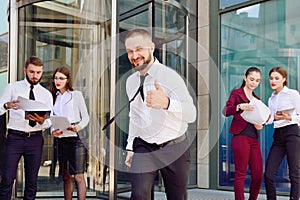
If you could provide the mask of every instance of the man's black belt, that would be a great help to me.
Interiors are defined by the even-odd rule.
[[[181,136],[177,138],[166,142],[158,145],[160,147],[164,147],[170,145],[176,144],[184,141],[187,137],[186,133]]]
[[[187,139],[187,135],[186,133],[181,136],[172,140],[170,140],[161,144],[153,143],[149,143],[142,139],[143,138],[138,137],[134,138],[136,139],[148,146],[150,146],[152,148],[156,149],[160,149],[166,146],[171,145],[177,144],[186,140]],[[130,151],[132,150],[127,150]]]
[[[41,130],[39,131],[26,132],[12,129],[8,129],[8,134],[11,134],[20,136],[29,137],[37,135],[42,135],[42,131]]]

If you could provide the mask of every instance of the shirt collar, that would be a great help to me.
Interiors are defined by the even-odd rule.
[[[158,67],[158,65],[161,63],[157,60],[159,59],[153,58],[155,59],[153,63],[146,73],[147,74],[151,76],[154,76],[156,74]],[[138,71],[137,75],[140,76],[141,76],[141,73]]]
[[[24,81],[26,86],[29,87],[31,86],[31,82],[30,84],[25,76]],[[33,86],[35,87],[39,85],[40,84],[38,83]]]
[[[276,95],[274,91],[271,96],[273,97],[274,96],[278,95],[280,93],[288,93],[288,87],[286,86],[284,86],[282,90],[277,94]]]
[[[64,94],[61,94],[58,90],[56,93],[57,96],[62,95],[63,95],[66,93],[70,93],[69,89],[68,91],[67,89],[64,93]]]

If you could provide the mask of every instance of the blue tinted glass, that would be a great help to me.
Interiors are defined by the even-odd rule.
[[[0,94],[2,94],[4,88],[7,83],[7,77],[8,59],[8,38],[9,40],[8,33],[8,15],[7,17],[8,0],[4,0],[2,3],[2,5],[0,7]]]
[[[2,2],[2,4],[0,8],[0,35],[7,32],[8,30],[8,21],[7,12],[8,4],[8,0],[4,0],[4,2]]]
[[[249,1],[251,0],[220,0],[220,4],[219,8],[221,9],[232,6],[242,3]]]
[[[223,108],[232,90],[241,86],[246,69],[252,66],[257,66],[262,71],[262,80],[255,92],[266,105],[270,96],[273,91],[270,87],[268,74],[271,68],[278,66],[284,67],[288,72],[288,87],[294,89],[299,90],[300,84],[298,80],[300,68],[300,45],[299,41],[300,29],[300,16],[295,13],[299,12],[300,0],[275,0],[251,6],[221,15],[221,57],[220,61],[221,65],[221,75],[225,90],[220,91],[221,103],[221,109]],[[229,133],[232,117],[225,117],[220,113],[221,128],[220,145],[220,176],[219,181],[221,186],[233,186],[234,174],[235,170],[231,145],[232,134]],[[272,125],[266,125],[260,133],[259,141],[262,153],[264,167],[271,146],[273,141],[273,135],[274,129]],[[278,191],[286,192],[290,190],[289,179],[289,169],[285,158],[279,168],[276,174],[276,181]],[[245,188],[249,188],[250,178],[250,173],[248,170],[245,184]],[[262,187],[264,190],[264,183]]]
[[[119,5],[120,11],[121,15],[122,14],[133,9],[138,7],[149,2],[149,0],[142,0],[138,1],[134,0],[121,0],[119,1],[120,7]]]
[[[7,71],[3,73],[0,73],[0,93],[1,95],[7,83]]]

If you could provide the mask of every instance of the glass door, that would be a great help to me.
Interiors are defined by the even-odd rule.
[[[187,46],[188,36],[188,25],[187,20],[188,12],[177,4],[173,4],[172,1],[166,3],[159,1],[150,1],[142,4],[139,0],[138,6],[136,1],[120,0],[119,33],[120,48],[119,55],[119,66],[117,69],[117,77],[116,90],[117,94],[116,103],[116,110],[119,110],[128,100],[125,88],[127,78],[132,72],[132,67],[128,60],[126,51],[125,50],[124,39],[128,31],[137,28],[142,28],[148,30],[152,35],[156,46],[155,57],[162,63],[174,69],[186,79],[189,66],[187,61],[188,55]],[[116,121],[116,131],[117,139],[116,143],[119,149],[124,149],[118,152],[118,161],[119,169],[117,177],[117,186],[119,195],[121,196],[130,197],[130,183],[128,169],[124,163],[126,156],[125,148],[127,143],[128,125],[128,109],[121,113]],[[190,185],[196,184],[196,152],[192,152],[192,160],[195,161],[191,165]],[[164,188],[161,176],[158,176],[155,185],[155,191],[163,191]]]
[[[223,68],[222,71],[222,77],[226,90],[222,91],[220,97],[228,97],[233,89],[240,87],[246,69],[251,66],[256,66],[260,68],[262,73],[262,82],[255,91],[255,92],[266,105],[268,104],[268,98],[271,96],[272,90],[269,85],[269,79],[268,74],[271,69],[276,66],[283,66],[288,72],[288,87],[295,89],[300,87],[298,79],[300,66],[299,60],[300,58],[300,51],[293,49],[284,49],[276,50],[248,51],[224,55],[224,58],[229,57],[236,58],[233,60],[227,60],[222,63]],[[221,116],[222,126],[219,146],[220,150],[220,166],[219,164],[220,174],[219,180],[220,182],[220,186],[229,186],[233,187],[234,175],[234,166],[233,155],[231,145],[232,134],[229,134],[229,129],[232,119],[233,118],[225,118]],[[263,130],[260,131],[260,139],[259,137],[262,152],[263,162],[265,164],[269,151],[273,141],[273,134],[274,130],[273,125],[266,125]],[[278,191],[285,192],[289,191],[289,186],[288,167],[286,157],[281,164],[276,174],[276,176]],[[250,176],[247,176],[246,181],[246,187],[249,187],[250,181]],[[226,100],[225,98],[221,98],[224,106]]]
[[[299,34],[299,30],[294,27],[299,27],[299,16],[294,14],[298,12],[299,1],[293,0],[278,0],[274,1],[266,1],[248,6],[241,6],[235,10],[228,11],[224,10],[220,17],[220,69],[222,81],[224,89],[220,91],[220,102],[222,109],[232,89],[240,87],[246,69],[251,66],[258,66],[262,71],[262,79],[261,83],[255,92],[260,97],[263,102],[267,104],[272,91],[269,84],[269,72],[272,67],[281,66],[287,70],[288,74],[288,87],[299,90],[299,71],[300,67],[299,58],[300,46],[298,40],[296,39]],[[234,170],[233,157],[231,146],[231,142],[232,134],[228,133],[232,118],[225,118],[220,111],[219,115],[221,124],[220,127],[219,161],[220,163],[219,168],[220,172],[219,181],[220,187],[233,187]],[[260,133],[260,141],[263,158],[263,163],[265,164],[273,139],[272,137],[274,132],[272,125],[267,125]],[[290,187],[288,175],[288,166],[286,160],[284,160],[276,174],[276,181],[278,192],[286,193]],[[249,187],[250,177],[248,172],[245,187]]]
[[[187,40],[188,24],[197,22],[186,17],[192,15],[177,1],[170,1],[166,2],[156,1],[118,0],[119,9],[116,13],[119,17],[118,25],[119,29],[117,39],[111,36],[112,27],[117,25],[111,23],[113,12],[118,9],[112,7],[111,0],[94,0],[84,1],[66,0],[44,1],[19,1],[19,16],[18,63],[17,76],[18,80],[24,79],[23,70],[24,62],[29,55],[38,55],[44,62],[44,74],[41,83],[49,89],[50,78],[54,69],[62,64],[71,68],[75,88],[83,92],[90,116],[89,128],[89,135],[84,142],[89,151],[89,158],[87,163],[88,169],[85,174],[88,188],[87,195],[107,198],[112,193],[119,193],[130,190],[130,184],[126,167],[124,163],[126,155],[124,149],[126,144],[128,125],[128,110],[123,111],[116,120],[115,142],[110,140],[110,129],[101,130],[104,124],[112,117],[109,113],[113,110],[117,111],[127,100],[124,87],[126,78],[130,73],[130,67],[124,47],[123,41],[126,31],[139,27],[148,28],[153,31],[153,37],[157,47],[155,55],[161,62],[175,69],[184,77],[188,78],[188,61]],[[48,130],[44,134],[45,141],[38,183],[38,196],[63,197],[63,185],[59,178],[59,166],[55,158],[55,141]],[[116,78],[111,67],[111,52],[115,50],[110,47],[112,40],[120,40],[119,49],[119,55],[116,70]],[[23,164],[20,162],[17,179],[17,196],[22,196],[24,184]],[[109,149],[116,148],[114,157],[116,161],[115,168],[117,176],[112,175]],[[191,173],[191,184],[196,184],[196,166]],[[112,95],[116,100],[116,108],[110,108]],[[156,185],[158,189],[164,188],[158,176]],[[192,159],[196,161],[196,151],[192,155]],[[110,84],[114,77],[117,80],[115,84]],[[197,4],[193,1],[182,1],[191,4]],[[196,5],[190,5],[191,8],[196,8]],[[116,182],[117,187],[113,187]]]
[[[24,79],[23,70],[24,62],[29,55],[38,55],[44,62],[44,74],[41,82],[48,90],[53,71],[58,67],[63,65],[70,68],[73,82],[74,89],[79,90],[83,93],[88,109],[90,117],[90,121],[88,127],[88,136],[82,139],[89,153],[85,175],[87,184],[87,196],[97,196],[97,192],[103,192],[108,191],[107,182],[107,176],[104,165],[107,150],[106,143],[106,135],[101,132],[101,128],[106,122],[110,107],[109,95],[110,91],[110,70],[109,66],[110,52],[110,43],[106,41],[110,35],[109,27],[110,7],[109,1],[64,1],[59,0],[55,1],[43,1],[36,3],[23,5],[19,10],[19,39],[18,44],[19,48],[18,61],[18,80]],[[56,140],[50,134],[50,130],[44,131],[44,145],[41,165],[38,180],[38,192],[36,196],[63,197],[63,184],[60,176],[56,150],[57,150]],[[17,183],[16,188],[17,196],[23,196],[24,182],[23,162],[20,162],[18,170]]]

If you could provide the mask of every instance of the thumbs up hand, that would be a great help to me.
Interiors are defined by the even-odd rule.
[[[146,101],[148,107],[159,109],[167,109],[169,103],[169,99],[166,95],[163,89],[159,84],[157,80],[156,80],[154,84],[155,88],[155,90],[151,90],[147,92]]]

